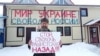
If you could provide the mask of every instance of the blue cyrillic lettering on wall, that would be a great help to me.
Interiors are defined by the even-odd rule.
[[[28,24],[28,19],[24,19],[20,21],[23,23],[21,24]]]
[[[16,19],[12,19],[11,22],[11,24],[15,24],[16,25],[17,24],[17,20]]]
[[[51,19],[50,25],[51,24],[55,24],[55,19]]]
[[[15,18],[11,20],[11,23],[17,25],[17,24],[20,25],[25,24],[26,25],[31,24],[29,25],[40,24],[41,23],[40,19],[37,19],[33,18],[35,19],[28,18],[30,19],[25,18],[21,19],[22,18]],[[77,19],[53,19],[49,20],[50,23],[48,24],[79,24],[79,20]]]

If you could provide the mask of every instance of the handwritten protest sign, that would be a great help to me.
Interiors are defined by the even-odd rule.
[[[32,39],[31,49],[33,53],[53,53],[57,51],[59,51],[60,47],[60,32],[31,32],[31,41]]]

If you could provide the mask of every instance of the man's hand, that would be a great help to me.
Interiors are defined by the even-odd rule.
[[[32,40],[29,40],[28,45],[31,46],[32,44]]]
[[[59,45],[62,47],[62,41],[60,39]]]

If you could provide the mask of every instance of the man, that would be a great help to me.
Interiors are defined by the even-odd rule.
[[[43,32],[50,32],[50,30],[48,28],[48,23],[49,23],[48,19],[44,18],[42,19],[41,20],[41,28],[36,31]],[[55,53],[35,53],[34,56],[55,56]],[[30,45],[31,45],[30,41],[29,44]]]
[[[42,19],[41,20],[41,29],[38,29],[39,32],[50,32],[50,30],[48,28],[48,23],[49,23],[48,19],[44,18]]]

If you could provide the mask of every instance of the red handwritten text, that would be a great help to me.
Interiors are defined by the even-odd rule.
[[[66,10],[62,11],[50,10],[44,11],[40,10],[39,12],[40,16],[39,17],[41,18],[46,17],[50,18],[53,17],[57,18],[58,16],[58,18],[62,17],[67,18],[65,17],[75,18],[76,17],[76,13],[75,15],[76,11],[72,11]]]
[[[17,17],[17,16],[22,17],[30,17],[28,16],[32,14],[32,10],[19,10],[15,9],[14,12],[14,16]]]
[[[32,48],[32,52],[37,52],[38,53],[43,52],[54,53],[57,48],[57,50],[61,47],[50,47],[52,48],[48,47],[35,47],[37,48]]]

